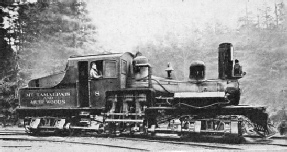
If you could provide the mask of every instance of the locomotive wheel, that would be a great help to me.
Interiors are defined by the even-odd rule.
[[[103,127],[104,129],[104,125],[102,124],[99,125],[99,130],[96,131],[97,134],[102,134],[104,131]]]
[[[130,136],[134,136],[135,132],[130,130],[129,134]]]
[[[73,136],[77,135],[77,130],[73,129],[69,129],[69,136]]]
[[[29,127],[30,125],[28,120],[30,119],[26,120],[28,119],[24,119],[24,125],[25,131],[27,134],[31,134],[31,129]]]
[[[55,135],[60,136],[66,136],[65,132],[62,130],[58,129],[57,128],[54,132]]]
[[[59,133],[55,133],[58,135],[62,137],[69,136],[69,132],[67,131],[62,131]]]
[[[97,134],[101,134],[105,131],[101,130],[96,131]]]
[[[28,127],[28,125],[25,125],[24,128],[25,128],[25,132],[28,134],[32,133],[31,132],[31,131]]]
[[[28,135],[37,136],[39,135],[39,130],[37,129],[32,129],[28,127],[30,125],[26,125],[24,126],[25,130],[25,131]]]
[[[155,132],[151,132],[150,135],[151,137],[155,137],[156,135],[156,133]]]
[[[82,136],[86,133],[84,132],[80,129],[71,129],[70,134],[70,136]]]
[[[40,131],[37,129],[33,130],[35,129],[32,130],[31,128],[30,131],[29,135],[35,136],[39,136]]]
[[[108,122],[108,133],[110,137],[116,136],[115,135],[116,131],[116,127],[115,123],[110,122],[109,124]]]

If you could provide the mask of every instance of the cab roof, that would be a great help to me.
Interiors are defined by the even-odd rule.
[[[126,53],[106,53],[102,54],[90,55],[76,55],[70,56],[68,60],[72,60],[83,59],[88,59],[98,57],[96,58],[107,57],[120,57],[125,54],[127,53],[128,54],[134,57],[134,56],[133,54],[129,52],[124,52]]]

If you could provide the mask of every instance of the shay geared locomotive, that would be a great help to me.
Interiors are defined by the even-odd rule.
[[[115,134],[148,134],[153,135],[157,133],[176,133],[180,135],[213,135],[239,137],[246,133],[256,133],[263,137],[270,136],[272,132],[269,127],[268,120],[268,115],[265,113],[266,107],[242,105],[239,104],[240,96],[240,88],[238,80],[245,75],[240,66],[235,67],[235,61],[233,58],[233,46],[229,43],[221,43],[218,49],[218,79],[205,79],[205,64],[201,61],[196,61],[191,64],[189,70],[190,73],[188,81],[183,81],[175,80],[170,77],[170,72],[173,70],[171,66],[166,70],[168,74],[167,78],[163,78],[152,75],[152,68],[148,61],[148,59],[140,54],[136,55],[129,53],[120,53],[104,54],[85,56],[71,56],[68,60],[67,66],[65,71],[30,81],[27,88],[23,88],[19,90],[19,97],[20,105],[17,111],[21,117],[25,120],[25,128],[28,134],[36,134],[40,132],[47,132],[68,133],[72,134],[76,132],[93,131],[98,133]]]

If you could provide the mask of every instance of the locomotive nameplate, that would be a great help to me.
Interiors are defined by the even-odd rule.
[[[21,90],[20,93],[20,105],[26,107],[24,106],[31,107],[71,107],[75,106],[75,91],[72,89],[45,89],[37,90],[39,89],[35,90]]]

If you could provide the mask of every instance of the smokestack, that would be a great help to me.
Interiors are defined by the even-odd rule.
[[[233,45],[230,43],[223,43],[219,45],[218,52],[218,78],[221,79],[227,79],[232,77],[233,61],[233,54],[234,50],[233,49]]]

